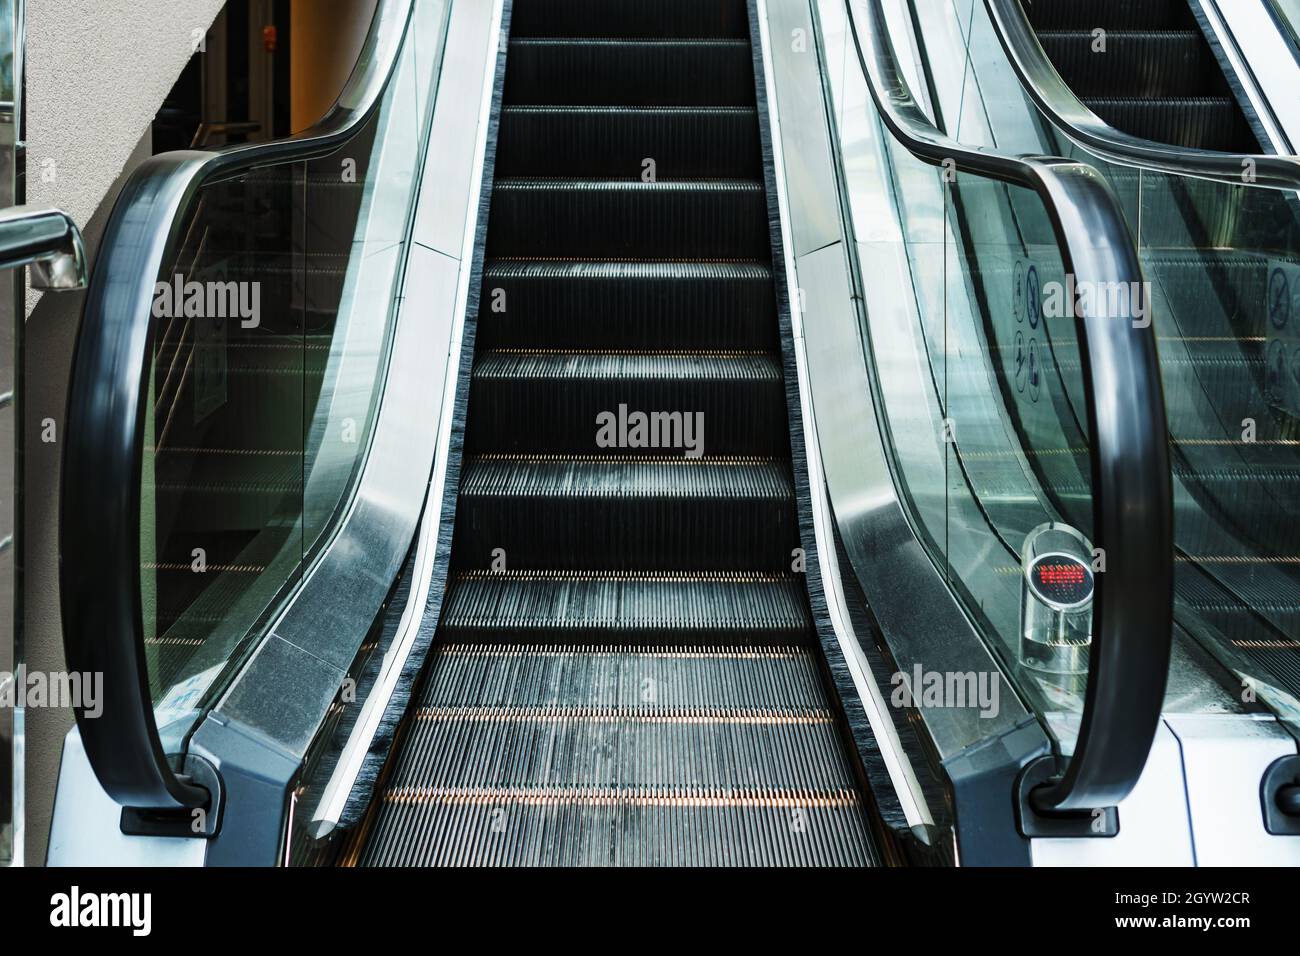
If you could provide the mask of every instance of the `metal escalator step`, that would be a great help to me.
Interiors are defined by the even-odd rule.
[[[1234,641],[1234,646],[1261,668],[1269,681],[1274,682],[1293,698],[1300,699],[1300,641],[1293,638],[1280,638],[1261,642],[1248,640]],[[1291,634],[1300,633],[1300,608],[1292,607],[1282,625],[1289,626]],[[1253,668],[1251,676],[1259,679],[1260,671]]]
[[[391,792],[433,785],[440,788],[565,789],[624,787],[640,790],[686,784],[711,790],[762,789],[823,792],[852,787],[852,777],[838,750],[834,714],[824,707],[790,709],[639,706],[600,708],[562,704],[542,707],[419,707],[412,713],[405,761],[398,762],[387,782]],[[461,748],[468,740],[475,753],[467,755]]]
[[[169,493],[227,497],[234,500],[243,495],[260,496],[279,496],[285,494],[301,494],[303,486],[303,458],[301,450],[194,448],[164,446],[157,455],[155,487],[160,495]]]
[[[1226,452],[1229,445],[1240,441],[1244,419],[1252,418],[1260,435],[1254,443],[1262,447],[1276,437],[1277,427],[1273,415],[1261,415],[1266,378],[1263,362],[1239,354],[1218,360],[1162,358],[1161,366],[1167,394],[1173,396],[1169,401],[1168,415],[1170,432],[1174,444],[1178,446],[1183,438],[1204,439],[1211,433],[1224,443],[1222,448],[1211,451],[1201,447],[1190,446],[1184,449],[1188,459],[1199,464],[1216,461]]]
[[[284,565],[294,546],[301,552],[300,535],[294,538],[291,518],[278,527],[232,533],[218,523],[219,534],[195,532],[189,527],[180,538],[167,541],[161,552],[141,561],[142,579],[154,582],[155,599],[144,609],[145,643],[150,659],[150,683],[155,694],[164,694],[180,681],[212,666],[213,660],[204,656],[203,646],[215,635],[219,643],[244,626],[251,614],[259,613],[265,604],[257,604],[256,588],[250,596],[250,586],[270,568]],[[200,543],[204,548],[204,563],[200,572],[192,548]],[[193,508],[207,519],[207,507]]]
[[[601,180],[507,179],[496,181],[492,194],[488,242],[491,257],[545,257],[619,259],[733,259],[764,260],[770,258],[770,240],[767,229],[767,207],[762,183],[748,180],[696,180],[647,183]]]
[[[1293,530],[1300,521],[1300,458],[1293,448],[1247,442],[1206,448],[1184,447],[1175,442],[1176,454],[1173,473],[1187,493],[1176,495],[1175,541],[1182,550],[1194,555],[1237,554],[1242,547],[1251,549],[1261,558],[1295,555],[1298,551]],[[1205,512],[1222,514],[1225,526]]]
[[[1159,286],[1171,314],[1178,322],[1156,330],[1161,334],[1176,334],[1187,337],[1208,338],[1236,337],[1248,342],[1266,335],[1268,330],[1268,295],[1270,259],[1250,253],[1208,251],[1204,252],[1155,250],[1143,258],[1147,273]]]
[[[393,866],[869,866],[872,860],[857,790],[784,792],[764,788],[739,793],[678,785],[653,789],[556,787],[536,791],[483,789],[454,791],[432,789],[383,795],[384,809],[359,860],[362,865]]]
[[[640,180],[651,172],[661,181],[698,178],[711,179],[758,179],[762,173],[756,109],[749,107],[681,107],[635,108],[604,106],[512,106],[501,110],[501,133],[495,168],[497,177],[535,176],[582,177]]]
[[[1276,686],[1300,700],[1300,636],[1300,584],[1293,578],[1276,574],[1258,578],[1250,574],[1228,573],[1226,585],[1208,575],[1206,571],[1186,561],[1176,563],[1176,594],[1180,612],[1188,611],[1249,662],[1244,668],[1253,678]],[[1223,575],[1223,568],[1208,569],[1217,577]]]
[[[1045,52],[1074,92],[1081,97],[1167,97],[1209,95],[1224,95],[1228,92],[1217,64],[1200,31],[1191,29],[1168,31],[1109,31],[1105,38],[1105,49],[1101,50],[1091,30],[1067,31],[1042,31],[1038,35]]]
[[[1175,476],[1187,480],[1194,480],[1201,484],[1234,487],[1249,498],[1251,486],[1256,486],[1265,491],[1275,492],[1284,499],[1300,503],[1300,459],[1292,449],[1280,449],[1264,445],[1259,451],[1273,450],[1274,461],[1266,464],[1259,461],[1225,460],[1216,468],[1203,467],[1191,468],[1176,464],[1174,470]],[[1241,443],[1232,448],[1235,453],[1248,453],[1257,458],[1266,456],[1254,454],[1251,443]],[[1250,509],[1245,510],[1260,513],[1265,509]]]
[[[824,704],[814,650],[794,644],[767,647],[646,645],[639,647],[451,644],[440,646],[382,800],[385,805],[360,862],[379,865],[461,864],[658,865],[865,864],[870,858],[860,802],[838,739],[834,715]]]
[[[474,572],[460,575],[449,590],[440,626],[445,639],[491,639],[478,653],[489,656],[501,640],[547,640],[597,642],[740,642],[737,653],[772,653],[753,645],[804,640],[811,623],[801,580],[786,574],[621,574]],[[659,684],[679,680],[698,669],[689,649],[676,653],[665,649],[661,657],[609,658],[621,668],[637,662]],[[537,669],[544,671],[554,663],[534,652]],[[783,699],[764,696],[745,701],[752,705]],[[625,697],[598,700],[598,704],[628,703]],[[495,658],[487,657],[483,666],[498,666]],[[539,677],[539,687],[549,686],[549,681]],[[740,703],[711,699],[711,704]],[[719,647],[713,658],[723,657]]]
[[[467,438],[468,448],[485,451],[602,454],[732,455],[739,454],[789,455],[785,430],[786,412],[781,365],[772,355],[748,353],[698,353],[590,352],[497,350],[480,355],[473,372],[470,402],[475,411]],[[598,439],[614,437],[623,410],[647,418],[640,444],[616,450]],[[629,428],[628,438],[639,437]]]
[[[741,458],[699,459],[602,456],[520,456],[488,455],[468,459],[461,480],[453,552],[461,569],[490,569],[495,549],[502,549],[510,569],[690,571],[787,571],[798,540],[794,492],[788,461]]]
[[[593,708],[636,707],[644,704],[729,710],[774,708],[780,710],[818,709],[825,705],[816,652],[807,642],[807,607],[801,590],[786,578],[718,578],[703,582],[707,587],[732,584],[769,589],[772,594],[744,597],[744,615],[723,609],[719,615],[736,626],[753,625],[748,632],[725,634],[723,642],[699,641],[712,630],[709,621],[695,620],[694,641],[668,641],[660,638],[642,643],[528,643],[449,639],[439,645],[419,704],[424,707],[485,706],[547,707],[563,702]],[[654,595],[645,585],[656,580],[666,588],[673,580],[649,577],[620,579],[636,584],[643,594]],[[639,600],[647,618],[657,615],[650,599]],[[767,640],[778,633],[783,639]]]
[[[294,376],[320,378],[330,356],[330,342],[319,335],[272,333],[253,334],[242,332],[233,321],[227,331],[228,337],[222,346],[228,374],[271,377]],[[159,392],[167,391],[163,383],[170,377],[169,385],[176,385],[185,366],[191,362],[194,348],[192,321],[182,318],[169,321],[159,328],[160,341],[155,350],[154,364],[160,378]]]
[[[513,18],[452,546],[451,570],[435,641],[366,826],[351,843],[348,862],[370,865],[869,865],[877,861],[836,698],[829,694],[803,577],[793,569],[800,537],[793,475],[747,14],[744,0],[515,0]],[[653,182],[641,181],[646,158],[654,160]]]
[[[755,94],[749,39],[709,39],[599,40],[565,39],[513,39],[509,45],[504,92],[505,105],[730,106],[753,106]]]
[[[1185,0],[1024,0],[1024,10],[1036,30],[1094,30],[1185,29],[1196,25]]]
[[[749,38],[746,0],[656,0],[652,4],[641,0],[515,0],[510,27],[512,37],[562,37],[640,38],[649,36],[690,38]]]
[[[1244,123],[1237,105],[1230,96],[1193,96],[1144,99],[1130,96],[1114,97],[1082,97],[1087,106],[1110,125],[1140,137],[1188,148],[1228,151],[1236,151],[1242,140]],[[1244,129],[1244,135],[1249,136],[1249,129]]]
[[[774,349],[777,343],[775,303],[770,267],[758,262],[495,260],[486,265],[477,334],[479,348],[512,347],[662,349]]]

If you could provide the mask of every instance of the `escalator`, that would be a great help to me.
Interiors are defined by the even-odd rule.
[[[69,666],[105,673],[104,720],[80,719],[66,743],[55,841],[63,861],[181,858],[190,865],[1017,865],[1164,846],[1186,863],[1186,826],[1149,793],[1182,794],[1183,777],[1164,759],[1142,802],[1126,804],[1158,739],[1171,644],[1170,469],[1152,333],[1095,315],[1058,317],[1037,341],[1077,360],[1053,385],[987,364],[1015,347],[998,339],[994,293],[1031,260],[1044,283],[1073,270],[1098,282],[1132,282],[1141,272],[1117,196],[1085,165],[1049,154],[967,149],[916,108],[882,3],[802,5],[672,2],[382,0],[348,91],[316,127],[288,140],[159,157],[132,175],[111,217],[88,299],[69,398],[67,476],[63,506],[62,585]],[[180,275],[201,283],[259,283],[263,312],[255,326],[211,327],[150,313],[155,281]],[[1019,566],[1022,542],[1047,531],[1071,559]],[[1070,627],[1025,629],[1030,597]],[[93,774],[110,801],[84,807],[76,796]],[[998,409],[1019,382],[1038,409]],[[1132,402],[1106,402],[1100,383],[1119,383]],[[1091,573],[1092,546],[1109,555],[1108,574]],[[109,381],[124,400],[99,401]]]
[[[802,575],[790,571],[800,543],[800,506],[795,490],[746,4],[589,4],[518,0],[513,9],[449,585],[431,657],[367,823],[347,858],[362,865],[866,865],[877,859],[836,703],[830,694]]]
[[[1249,685],[1257,686],[1294,728],[1300,702],[1300,584],[1294,532],[1300,521],[1295,492],[1300,479],[1300,355],[1294,330],[1295,284],[1300,274],[1300,178],[1291,158],[1262,155],[1260,125],[1236,75],[1229,81],[1207,38],[1207,27],[1187,1],[1052,3],[1037,0],[1022,7],[1045,53],[1075,96],[1113,128],[1087,125],[1076,156],[1105,159],[1100,166],[1124,200],[1149,281],[1168,405],[1175,498],[1176,577],[1180,624],[1214,651]],[[1011,2],[991,3],[1005,44],[1019,23]],[[1053,148],[1067,148],[1066,125],[1042,120]],[[1045,110],[1088,124],[1056,95]],[[1092,28],[1106,30],[1106,52],[1093,52]],[[1051,87],[1036,73],[1025,78],[1038,97]],[[1221,153],[1185,152],[1187,146]]]
[[[1246,153],[1259,152],[1257,139],[1187,0],[1026,0],[1025,9],[1044,49],[1064,79],[1090,109],[1117,129],[1148,139],[1190,148]]]

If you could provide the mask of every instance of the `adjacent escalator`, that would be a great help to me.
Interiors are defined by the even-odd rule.
[[[1024,7],[1046,53],[1068,84],[1095,113],[1116,128],[1141,137],[1186,147],[1248,153],[1259,152],[1259,144],[1187,0],[1027,0]]]
[[[1073,138],[1043,115],[1043,144],[1020,143],[1021,148],[1063,149],[1099,166],[1121,197],[1141,254],[1158,341],[1168,409],[1175,497],[1176,582],[1180,623],[1293,719],[1300,700],[1300,564],[1292,531],[1300,520],[1300,344],[1295,325],[1300,304],[1300,211],[1294,193],[1259,172],[1262,150],[1249,122],[1188,0],[1091,0],[1083,2],[1027,1],[1021,4],[1045,52],[1075,95],[1110,125]],[[1108,155],[1104,144],[1117,130],[1151,141],[1150,148],[1126,139]],[[1016,24],[1012,5],[997,2],[1000,23]],[[1183,154],[1185,146],[1226,152],[1222,155]],[[1117,162],[1110,162],[1073,143],[1086,142]]]
[[[877,861],[865,805],[797,564],[800,536],[749,27],[743,0],[646,4],[516,0],[513,8],[448,587],[433,649],[372,808],[345,861],[363,864],[865,865]]]

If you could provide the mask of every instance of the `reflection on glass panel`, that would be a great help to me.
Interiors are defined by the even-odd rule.
[[[292,163],[212,185],[202,190],[174,263],[162,273],[156,295],[152,402],[146,424],[147,443],[154,455],[145,462],[143,500],[149,512],[141,523],[147,647],[152,687],[163,730],[188,716],[239,640],[265,612],[283,584],[293,582],[301,562],[302,426],[307,373],[305,323],[307,304],[300,285],[305,266],[294,235],[304,211],[304,167]]]
[[[175,255],[159,277],[154,308],[154,349],[146,432],[150,450],[142,475],[142,594],[151,689],[165,748],[177,749],[195,720],[328,543],[352,494],[378,413],[395,304],[394,295],[408,236],[414,185],[422,154],[430,63],[417,57],[410,36],[376,114],[338,151],[313,160],[267,167],[203,187],[194,202]],[[441,15],[441,3],[421,4]]]
[[[1258,187],[1245,164],[1241,183],[1223,183],[1114,164],[1077,146],[1030,100],[1004,56],[983,5],[977,4],[967,49],[974,74],[966,95],[979,101],[990,124],[984,141],[1019,152],[1066,155],[1101,171],[1119,197],[1139,250],[1147,286],[1141,294],[1156,331],[1169,421],[1175,498],[1176,616],[1178,625],[1195,636],[1296,730],[1300,730],[1300,566],[1293,530],[1300,525],[1300,288],[1300,203],[1295,192]],[[1068,352],[1072,345],[1053,336],[1052,354],[1067,397],[1078,393],[1077,359]],[[1061,467],[1067,458],[1043,458],[1042,471]]]
[[[1089,454],[1074,318],[1064,305],[1068,291],[1059,252],[1042,202],[1030,191],[962,173],[953,178],[917,160],[896,144],[884,139],[891,163],[902,232],[900,242],[912,280],[914,325],[906,328],[894,316],[871,314],[873,357],[894,446],[898,479],[926,545],[1025,697],[1040,709],[1065,716],[1053,725],[1068,735],[1058,744],[1067,752],[1072,718],[1081,712],[1088,662],[1090,614],[1075,614],[1073,624],[1026,644],[1022,555],[1031,536],[1048,524],[1074,543],[1075,571],[1090,588],[1092,571]],[[860,244],[860,259],[877,263],[896,253],[888,243]]]
[[[900,282],[874,281],[865,289],[868,357],[879,382],[879,404],[891,442],[895,482],[920,539],[1024,699],[1035,711],[1052,717],[1046,727],[1063,753],[1072,751],[1086,680],[1091,619],[1086,603],[1092,580],[1089,454],[1074,320],[1060,299],[1066,294],[1061,257],[1042,202],[1031,191],[924,163],[895,141],[878,117],[843,35],[842,4],[821,5],[828,55],[844,60],[831,74],[838,123],[858,137],[845,152],[846,180],[859,260],[877,277],[897,276]],[[1020,559],[1032,534],[1044,589],[1074,587],[1082,606],[1044,621],[1021,614],[1028,578]],[[968,104],[961,57],[939,67],[953,82],[934,99],[935,114],[949,116],[986,144],[990,127],[977,98]],[[872,176],[885,182],[889,208],[877,208]],[[964,35],[974,7],[966,1],[957,24]],[[947,15],[931,19],[951,34],[953,19]],[[1067,549],[1076,562],[1067,568],[1056,552]]]

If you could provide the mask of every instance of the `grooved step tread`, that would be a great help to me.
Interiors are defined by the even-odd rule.
[[[449,591],[441,627],[451,634],[507,632],[565,637],[580,634],[641,641],[657,635],[683,640],[724,635],[747,643],[779,636],[786,640],[805,637],[810,621],[800,579],[782,575],[680,576],[628,575],[595,578],[580,574],[539,576],[481,573],[459,577]]]
[[[799,536],[753,65],[746,0],[516,0],[513,10],[448,585],[433,649],[364,840],[354,843],[352,861],[370,865],[869,865],[875,856],[836,704],[828,694],[803,576],[792,572]],[[638,412],[662,439],[642,442]],[[609,449],[608,413],[621,428]]]
[[[1112,126],[1145,138],[1188,148],[1250,152],[1256,151],[1242,138],[1250,135],[1236,103],[1228,96],[1163,97],[1149,100],[1130,97],[1099,97],[1087,96],[1082,99],[1090,109]]]
[[[734,380],[773,383],[782,381],[782,371],[778,360],[771,355],[746,353],[731,354],[626,352],[622,353],[524,350],[494,350],[482,356],[472,372],[477,379],[518,378],[572,380],[624,380],[628,379],[679,380]]]
[[[763,185],[755,180],[683,180],[648,182],[599,179],[535,177],[505,178],[495,181],[494,192],[537,192],[544,193],[559,192],[566,193],[603,192],[621,194],[703,193],[708,194],[726,193],[763,194]]]
[[[826,699],[819,680],[817,655],[800,634],[799,642],[773,642],[756,645],[741,641],[710,643],[674,642],[564,643],[449,641],[438,646],[428,682],[419,698],[421,707],[481,706],[542,707],[569,706],[597,710],[652,707],[674,708],[811,710],[823,708]],[[744,584],[787,592],[773,604],[789,601],[789,607],[752,613],[762,602],[746,600],[746,612],[758,627],[807,620],[807,610],[781,577],[745,582],[720,578],[708,584]],[[672,578],[619,578],[641,586],[654,581],[666,587]]]
[[[749,180],[680,180],[649,182],[597,179],[505,178],[494,184],[489,224],[488,249],[492,257],[532,258],[550,256],[577,259],[765,259],[771,250],[763,183]]]
[[[514,6],[511,24],[511,37],[572,37],[576,36],[617,38],[672,37],[692,37],[747,38],[749,31],[745,0],[656,0],[652,4],[641,0],[528,0]]]
[[[1076,93],[1080,97],[1113,94],[1148,97],[1163,97],[1183,95],[1208,95],[1228,92],[1223,79],[1199,30],[1159,31],[1108,31],[1105,51],[1096,49],[1097,40],[1090,31],[1046,31],[1038,34],[1044,50]]]
[[[461,496],[470,497],[615,499],[654,498],[712,498],[739,501],[750,499],[792,501],[794,492],[787,463],[769,460],[734,458],[639,458],[612,456],[480,455],[468,461],[462,477]]]
[[[1194,27],[1196,22],[1184,0],[1025,0],[1023,6],[1027,16],[1036,29],[1071,29],[1090,30],[1100,28],[1107,30],[1138,29],[1166,30]]]
[[[408,730],[408,741],[383,793],[384,812],[361,860],[369,864],[403,863],[742,864],[868,863],[862,806],[838,741],[834,714],[824,705],[814,650],[793,644],[756,648],[725,646],[567,646],[455,642],[440,646]]]
[[[642,118],[666,119],[671,118],[699,118],[717,121],[738,118],[757,121],[757,110],[752,106],[605,106],[571,105],[514,105],[502,107],[501,114],[503,119],[524,116],[545,118],[550,120],[577,118],[637,119]]]
[[[577,36],[573,37],[515,37],[510,40],[512,49],[553,48],[599,48],[620,51],[647,48],[673,51],[701,49],[717,50],[728,49],[750,51],[749,39],[740,38],[681,38],[677,37],[603,38]]]
[[[568,793],[585,788],[694,786],[722,790],[831,791],[851,789],[853,779],[834,745],[837,731],[827,711],[815,715],[821,719],[751,719],[742,720],[711,718],[684,720],[646,719],[624,712],[597,713],[582,709],[550,717],[542,710],[515,711],[498,706],[485,713],[461,710],[447,712],[443,719],[422,719],[418,709],[408,732],[411,760],[399,762],[388,782],[390,793],[406,786],[415,790],[435,780],[437,788],[520,788],[553,787]],[[466,760],[453,743],[469,733],[490,737],[492,746],[481,749],[478,760]]]
[[[703,106],[635,107],[565,105],[561,106],[506,106],[501,113],[501,140],[496,159],[497,177],[521,176],[592,177],[639,180],[651,172],[657,180],[755,178],[762,176],[757,111],[751,107],[713,107]]]
[[[692,458],[745,453],[789,455],[788,439],[782,434],[786,416],[781,365],[775,356],[762,353],[592,351],[508,349],[481,353],[473,371],[471,401],[479,410],[467,432],[467,447],[474,451],[591,454],[622,452],[641,455],[659,450]]]
[[[485,267],[485,281],[499,279],[563,279],[589,281],[703,281],[707,280],[772,282],[771,267],[761,262],[653,261],[599,261],[567,259],[495,259]]]
[[[583,105],[666,106],[679,105],[738,106],[751,105],[754,98],[751,49],[748,39],[649,38],[629,39],[547,38],[514,38],[509,45],[503,102],[508,105]]]
[[[710,350],[737,349],[775,351],[779,343],[770,267],[758,261],[604,261],[561,259],[493,259],[485,267],[478,333],[479,348],[662,349]]]
[[[466,866],[867,866],[872,862],[858,793],[850,788],[834,792],[757,790],[739,792],[680,785],[660,788],[427,789],[386,794],[373,836],[360,855],[361,865]]]
[[[453,549],[454,560],[460,569],[490,569],[498,551],[506,554],[509,568],[517,570],[693,571],[789,571],[798,536],[798,518],[789,463],[775,459],[711,457],[689,459],[679,450],[671,456],[611,455],[576,456],[482,455],[468,459],[462,478]]]

